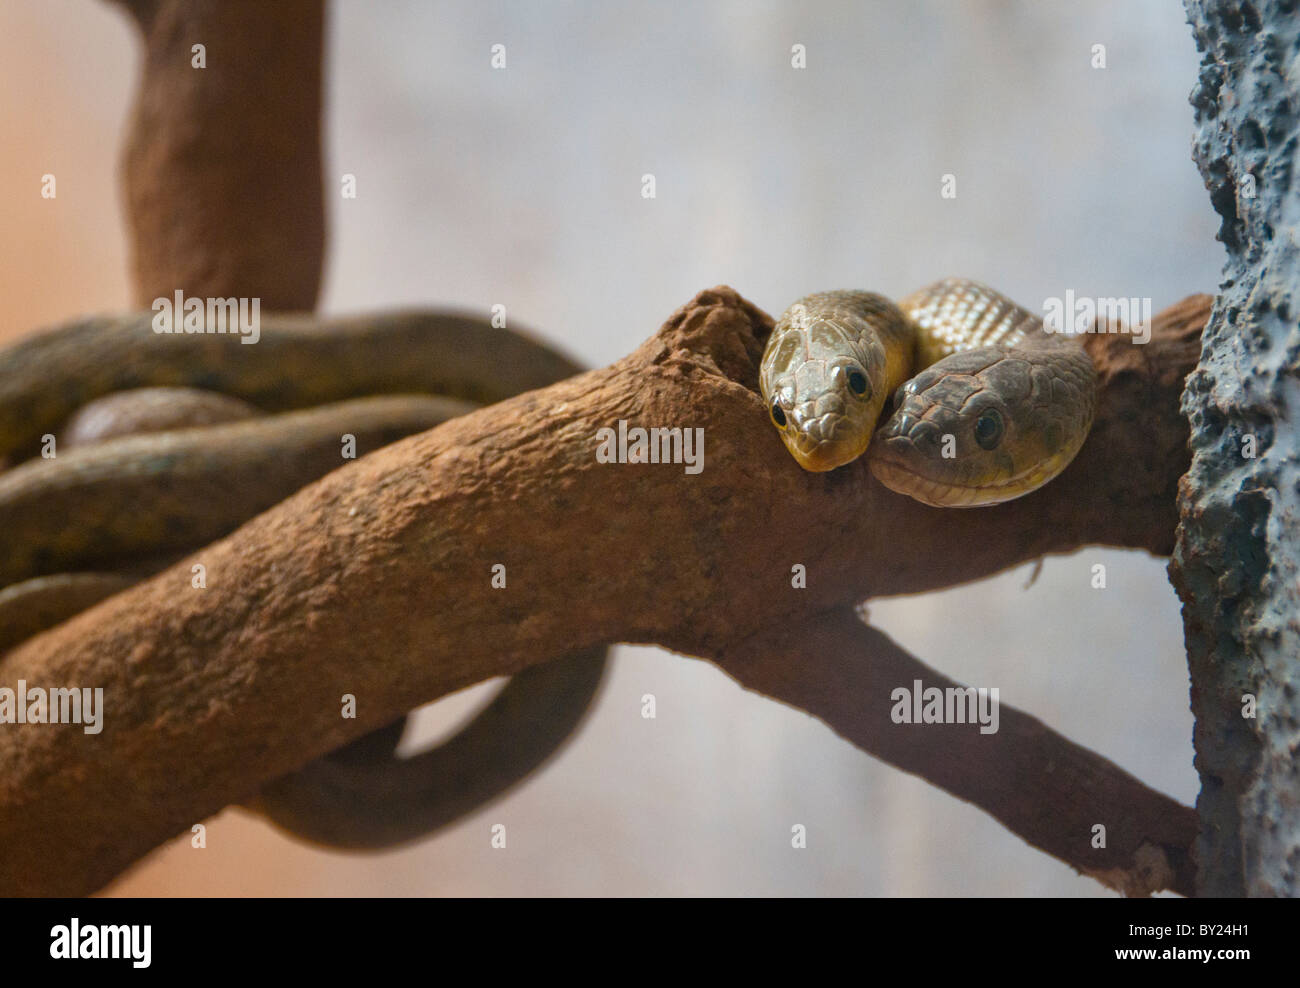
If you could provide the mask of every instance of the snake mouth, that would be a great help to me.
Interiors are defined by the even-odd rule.
[[[803,434],[787,436],[787,447],[800,466],[811,472],[827,472],[845,465],[861,456],[871,441],[871,435],[848,435],[832,440],[818,440]]]
[[[903,494],[932,507],[986,507],[1009,501],[1034,491],[1055,475],[1055,471],[1038,467],[1019,475],[1002,480],[985,480],[972,484],[965,484],[946,479],[937,479],[904,465],[901,449],[891,448],[891,441],[875,443],[868,461],[871,472],[881,484],[896,493]]]
[[[804,401],[790,412],[790,427],[782,431],[782,437],[788,449],[801,467],[811,472],[827,472],[841,467],[862,456],[872,442],[873,432],[871,427],[876,421],[868,406],[846,409],[842,396],[829,392]]]
[[[881,484],[895,493],[903,494],[932,507],[947,507],[978,506],[982,503],[975,500],[979,493],[977,489],[960,487],[951,483],[937,481],[908,469],[896,461],[880,456],[871,456],[868,462],[872,473]]]

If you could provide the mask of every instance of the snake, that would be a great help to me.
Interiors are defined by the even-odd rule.
[[[934,507],[976,507],[996,505],[1029,494],[1060,474],[1080,450],[1091,427],[1097,404],[1097,371],[1079,341],[1046,330],[1043,319],[986,285],[969,279],[947,278],[893,302],[879,293],[851,290],[820,292],[796,300],[777,320],[760,359],[760,390],[771,420],[792,457],[808,472],[832,471],[864,456],[873,476],[888,489]]]
[[[82,318],[26,338],[0,351],[0,486],[0,652],[169,566],[341,465],[340,437],[352,435],[359,455],[491,403],[571,377],[584,369],[529,334],[456,313],[410,311],[331,319],[291,315],[263,315],[257,345],[244,346],[237,335],[154,333],[151,313]],[[560,749],[581,723],[596,694],[607,662],[604,647],[581,649],[518,673],[450,740],[407,758],[395,755],[405,722],[397,721],[266,785],[244,804],[299,839],[331,847],[377,850],[423,837],[511,789]]]
[[[0,475],[0,646],[5,648],[165,567],[339,465],[338,436],[351,431],[365,450],[489,403],[572,376],[582,369],[528,336],[461,315],[411,312],[335,320],[270,315],[255,347],[218,334],[155,335],[149,314],[82,319],[0,350],[0,457],[14,465]],[[773,423],[796,461],[808,471],[831,471],[867,454],[871,472],[888,488],[934,506],[987,506],[1027,494],[1059,474],[1083,445],[1096,404],[1096,372],[1083,348],[1045,331],[1041,319],[978,282],[949,278],[894,303],[876,292],[838,291],[804,296],[778,319],[761,358],[759,386]],[[475,808],[518,782],[565,742],[592,701],[604,667],[604,649],[588,649],[517,674],[485,710],[448,742],[412,758],[397,759],[400,720],[265,787],[249,804],[298,837],[334,847],[380,848],[417,838]],[[65,449],[48,460],[37,451],[55,429]]]

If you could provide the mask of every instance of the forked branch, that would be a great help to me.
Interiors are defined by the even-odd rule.
[[[1194,365],[1210,299],[1192,296],[1157,317],[1149,345],[1135,347],[1127,336],[1094,336],[1086,341],[1102,372],[1102,399],[1092,434],[1073,465],[1045,489],[994,509],[934,510],[884,490],[861,462],[826,475],[800,471],[768,424],[756,390],[757,362],[772,320],[728,288],[701,292],[634,353],[612,365],[489,407],[378,451],[328,475],[195,556],[16,649],[0,665],[0,684],[103,685],[108,709],[102,734],[89,737],[78,727],[27,726],[0,731],[0,894],[78,894],[92,892],[158,843],[308,761],[423,703],[474,683],[602,642],[644,641],[717,662],[744,684],[822,717],[851,742],[982,806],[1031,843],[1121,888],[1189,890],[1190,813],[1020,713],[1003,713],[1003,734],[978,744],[950,729],[903,729],[881,720],[890,689],[915,679],[914,661],[842,610],[872,596],[938,589],[978,578],[1042,555],[1099,543],[1169,553],[1176,521],[1174,490],[1187,465],[1186,425],[1177,412],[1182,379]],[[704,470],[694,475],[678,464],[598,463],[595,434],[622,419],[633,425],[704,429]],[[1091,850],[1086,828],[1096,822],[1112,828],[1108,854]],[[200,560],[208,571],[207,590],[190,589],[190,565]],[[341,694],[358,696],[360,717],[340,719]],[[794,563],[808,567],[808,589],[791,589]],[[508,590],[491,588],[494,563],[507,566]]]

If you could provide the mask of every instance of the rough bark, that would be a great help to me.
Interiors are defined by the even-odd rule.
[[[1204,61],[1192,97],[1198,127],[1194,155],[1222,222],[1219,238],[1229,251],[1224,280],[1205,334],[1199,367],[1188,381],[1183,407],[1191,422],[1192,465],[1180,489],[1178,543],[1169,571],[1182,600],[1195,721],[1196,764],[1201,777],[1200,890],[1205,895],[1300,895],[1300,775],[1294,754],[1300,749],[1300,532],[1300,474],[1295,461],[1300,400],[1295,381],[1300,364],[1300,254],[1295,167],[1300,136],[1300,24],[1294,0],[1188,0],[1187,8]],[[1248,696],[1258,705],[1254,715],[1247,709]]]
[[[1208,310],[1208,297],[1192,297],[1158,316],[1148,346],[1134,346],[1128,336],[1093,336],[1086,341],[1102,372],[1097,423],[1078,458],[1056,481],[1030,496],[992,509],[935,510],[881,488],[862,461],[830,474],[806,474],[787,455],[757,395],[757,363],[772,320],[725,287],[700,293],[637,351],[612,365],[482,409],[338,469],[197,555],[14,650],[0,666],[0,683],[102,685],[109,705],[104,733],[91,737],[75,727],[24,727],[0,732],[0,893],[77,893],[94,890],[157,843],[307,761],[423,703],[470,684],[595,644],[622,641],[653,643],[711,660],[780,700],[782,686],[757,674],[749,644],[872,596],[930,590],[976,579],[1041,555],[1095,543],[1170,552],[1175,522],[1172,494],[1187,466],[1186,427],[1176,404]],[[1130,860],[1101,858],[1071,842],[1049,845],[1042,824],[1052,813],[1005,795],[1005,771],[983,793],[954,786],[944,744],[912,760],[886,756],[986,807],[1017,832],[1086,871],[1162,874],[1177,886],[1184,869],[1173,851],[1155,868],[1142,846],[1171,848],[1191,812],[1139,787],[1101,759],[1066,761],[1083,767],[1068,781],[1095,794],[1088,821],[1122,820]],[[622,419],[634,425],[703,428],[705,467],[694,476],[678,465],[597,463],[595,435]],[[792,687],[790,699],[869,750],[881,729],[875,679]],[[1058,749],[1026,718],[1024,751],[1008,767],[1018,786],[1046,786]],[[208,590],[189,590],[189,567],[199,560],[207,566]],[[340,720],[339,696],[356,693],[363,717]],[[508,566],[508,591],[490,588],[490,565]],[[808,566],[808,589],[791,589],[792,564]]]

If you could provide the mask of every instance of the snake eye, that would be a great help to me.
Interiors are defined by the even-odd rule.
[[[773,423],[779,428],[784,428],[787,424],[787,418],[778,398],[774,398],[770,407],[770,413]]]
[[[865,374],[860,368],[852,367],[848,369],[846,378],[849,387],[855,395],[862,396],[867,393],[869,383]]]
[[[995,409],[989,409],[982,413],[976,421],[974,428],[974,435],[977,445],[986,450],[992,450],[997,447],[1003,435],[1004,427],[1001,416]]]

